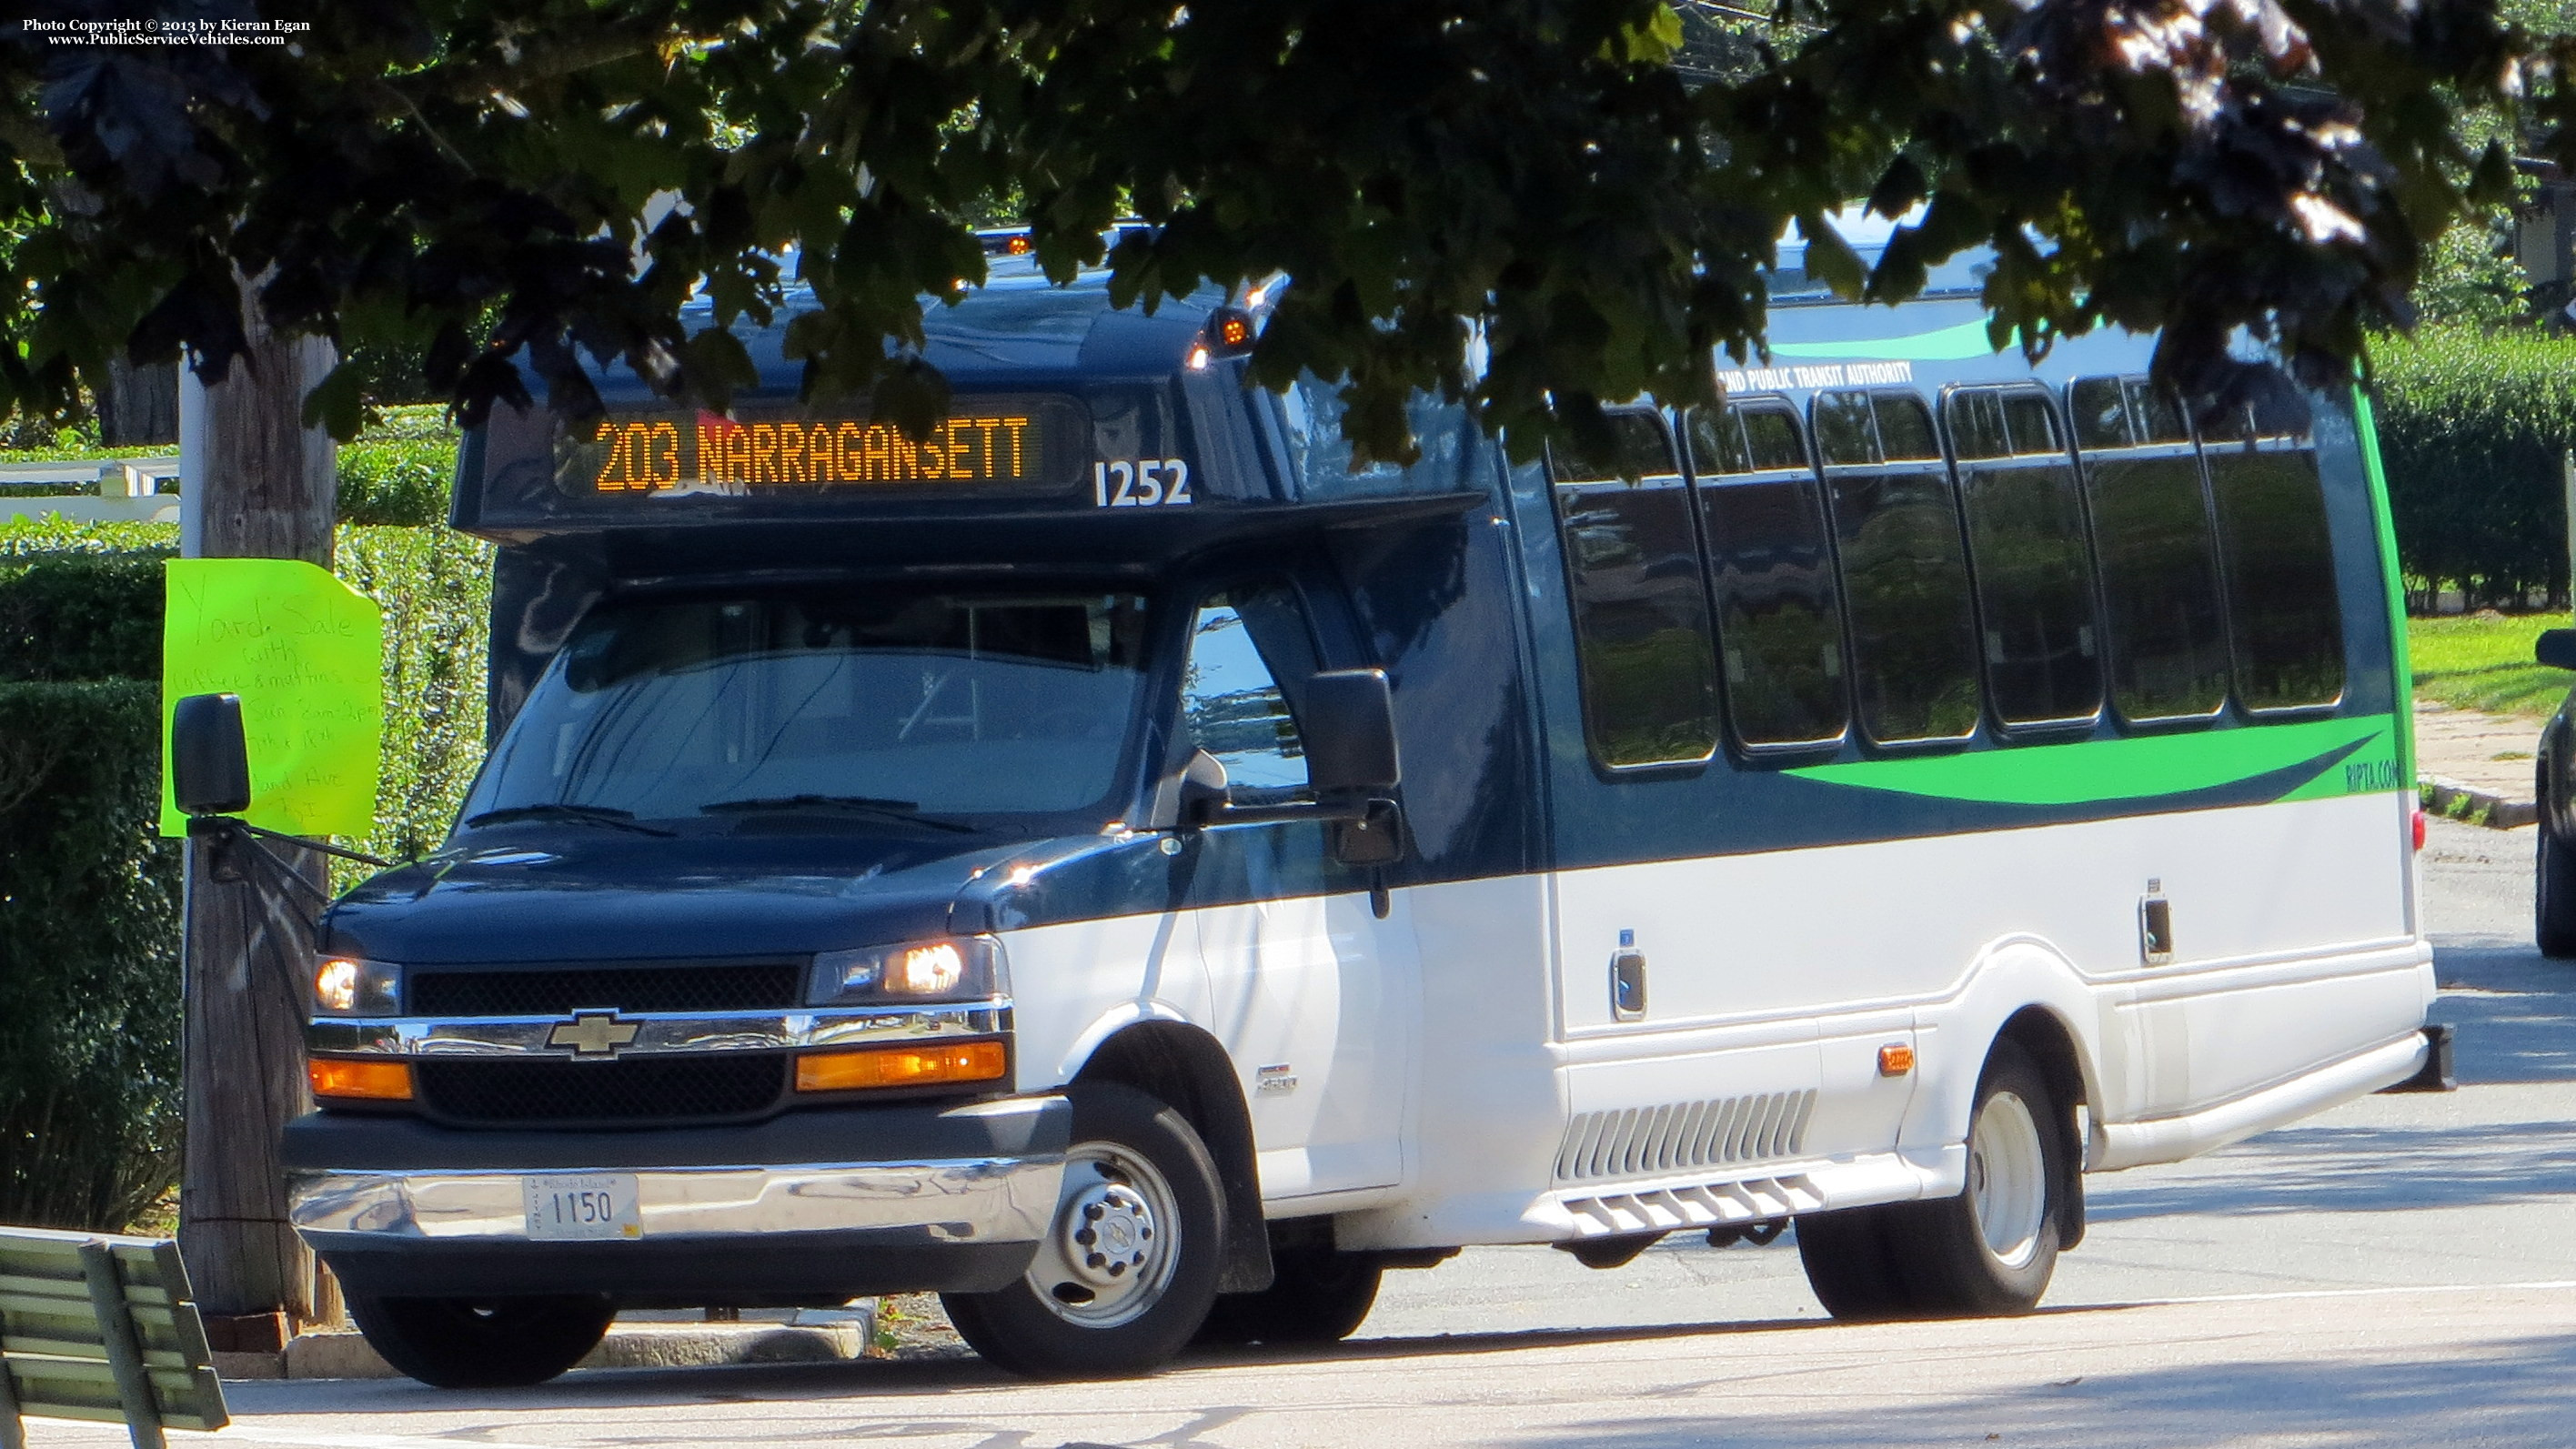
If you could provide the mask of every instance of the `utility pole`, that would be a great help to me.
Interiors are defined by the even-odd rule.
[[[186,1122],[178,1239],[216,1349],[276,1352],[296,1325],[339,1316],[335,1293],[316,1283],[315,1263],[290,1228],[278,1144],[282,1125],[310,1107],[301,1036],[304,985],[314,960],[312,900],[256,867],[234,882],[215,881],[194,842],[188,848],[184,959],[183,1089]],[[182,384],[182,553],[190,557],[298,558],[327,568],[332,564],[337,452],[326,432],[301,425],[303,399],[334,365],[328,339],[274,337],[244,283],[245,321],[252,343],[219,384],[205,386],[191,371]],[[318,889],[328,881],[319,853],[279,846],[300,874]]]

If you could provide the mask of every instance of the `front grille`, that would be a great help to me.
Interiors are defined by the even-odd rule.
[[[537,1016],[560,1015],[582,1008],[613,1008],[630,1013],[789,1009],[799,1006],[804,969],[793,963],[705,965],[683,963],[670,965],[478,970],[413,970],[406,984],[410,1015],[427,1017]]]
[[[462,1125],[653,1123],[657,1125],[738,1120],[767,1114],[786,1093],[789,1058],[785,1053],[736,1051],[698,1055],[646,1056],[603,1062],[559,1061],[419,1061],[414,1068],[422,1106],[434,1117]]]

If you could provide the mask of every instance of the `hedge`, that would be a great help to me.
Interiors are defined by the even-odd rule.
[[[453,435],[363,439],[341,448],[338,454],[338,513],[343,520],[351,524],[430,527],[444,525],[457,448]]]
[[[0,836],[10,843],[0,854],[0,1222],[105,1229],[122,1228],[150,1207],[176,1178],[181,1126],[179,1079],[181,857],[178,845],[154,836],[159,800],[158,686],[135,680],[0,683]]]
[[[2420,605],[2437,589],[2462,589],[2470,605],[2517,604],[2532,590],[2565,598],[2568,568],[2561,454],[2576,443],[2576,342],[2523,331],[2488,333],[2469,327],[2426,327],[2414,338],[2380,338],[2373,350],[2378,422],[2403,571]]]
[[[0,835],[9,845],[0,855],[0,1220],[114,1230],[152,1204],[176,1178],[177,1146],[179,848],[156,837],[161,559],[176,553],[174,525],[76,525],[50,519],[0,527]],[[442,529],[343,526],[335,541],[338,573],[385,609],[387,715],[375,826],[359,847],[394,856],[426,849],[442,835],[479,759],[491,549]]]

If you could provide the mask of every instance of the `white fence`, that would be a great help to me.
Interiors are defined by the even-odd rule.
[[[175,480],[179,473],[179,458],[163,457],[42,463],[0,466],[0,488],[39,485],[67,490],[53,493],[0,494],[0,521],[53,514],[75,521],[177,522],[180,515],[178,493],[162,491],[164,480]]]

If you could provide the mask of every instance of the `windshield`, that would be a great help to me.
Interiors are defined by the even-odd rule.
[[[656,821],[782,811],[863,813],[872,818],[1082,814],[1103,822],[1123,801],[1109,800],[1141,685],[1144,601],[1133,594],[893,595],[821,592],[632,603],[595,612],[559,653],[505,735],[463,811],[464,817],[593,814]]]

